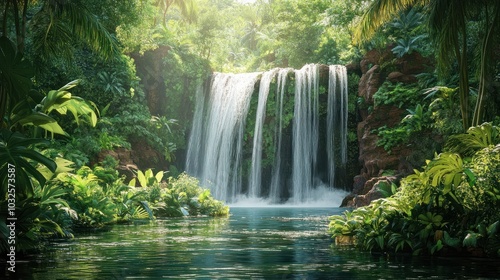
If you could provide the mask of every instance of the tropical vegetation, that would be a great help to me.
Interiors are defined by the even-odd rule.
[[[436,73],[420,73],[418,83],[409,85],[385,82],[374,96],[375,105],[386,104],[405,109],[409,114],[395,127],[384,126],[373,132],[379,135],[378,144],[388,151],[401,144],[417,146],[419,141],[436,153],[424,162],[424,166],[396,183],[379,185],[379,191],[386,197],[373,201],[370,205],[354,209],[330,218],[329,231],[339,244],[351,244],[370,252],[455,255],[500,257],[500,234],[498,228],[500,221],[498,214],[499,162],[500,143],[498,121],[498,111],[489,109],[484,100],[495,100],[493,88],[498,60],[492,52],[499,42],[497,37],[499,3],[495,1],[397,1],[375,0],[371,2],[355,29],[354,38],[357,43],[369,48],[382,36],[393,35],[397,45],[391,51],[397,56],[414,51],[429,55],[429,50],[418,46],[418,41],[427,40],[435,46]],[[391,28],[402,27],[403,22],[407,22],[406,39],[399,39]],[[436,144],[421,138],[415,141],[415,135],[431,135],[431,139],[444,138],[444,144]],[[451,73],[451,69],[458,69],[458,74]],[[412,24],[418,21],[428,24]],[[401,20],[392,20],[399,15]],[[485,119],[493,122],[482,123]]]
[[[500,128],[484,122],[481,126],[472,127],[464,134],[459,134],[449,137],[444,152],[437,154],[420,170],[402,180],[400,186],[393,186],[388,197],[374,201],[369,206],[361,207],[337,216],[330,217],[329,231],[335,239],[347,236],[349,241],[362,249],[374,252],[425,254],[451,254],[500,257],[500,217],[497,210],[500,202]]]
[[[396,184],[383,188],[385,198],[331,219],[330,232],[334,237],[350,236],[356,245],[371,251],[424,253],[477,252],[490,256],[499,256],[498,212],[500,156],[498,128],[500,124],[498,84],[500,78],[498,61],[500,2],[493,0],[469,1],[443,0],[311,0],[259,0],[249,3],[233,0],[126,0],[122,1],[102,0],[0,0],[0,232],[5,237],[9,236],[6,224],[11,167],[15,167],[16,215],[18,219],[18,250],[37,248],[42,240],[53,237],[70,237],[82,230],[106,229],[109,225],[137,220],[190,215],[225,216],[230,211],[196,180],[183,172],[183,161],[197,87],[214,71],[235,72],[263,71],[276,67],[300,67],[308,63],[356,65],[367,52],[388,50],[393,55],[379,66],[384,73],[394,70],[397,61],[416,53],[430,60],[432,67],[417,76],[417,82],[408,84],[384,81],[374,96],[374,104],[370,105],[357,93],[360,71],[349,67],[349,158],[354,159],[349,168],[357,172],[357,117],[359,110],[373,111],[373,107],[387,105],[402,110],[407,117],[394,126],[383,126],[372,132],[378,136],[378,145],[389,151],[401,144],[422,152],[411,163],[422,167]],[[428,140],[417,141],[415,135],[430,135]],[[290,122],[294,116],[289,112],[283,121]],[[0,252],[8,249],[3,237]],[[272,130],[264,130],[263,136],[273,135]]]

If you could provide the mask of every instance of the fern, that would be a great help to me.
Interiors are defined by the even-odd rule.
[[[486,147],[500,143],[500,128],[492,125],[491,123],[485,123],[479,126],[473,127],[468,129],[467,133],[450,136],[448,140],[445,145],[445,149],[451,152],[455,152],[467,157],[474,155],[477,151]]]

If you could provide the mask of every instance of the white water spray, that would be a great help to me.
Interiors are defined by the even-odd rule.
[[[320,199],[326,197],[329,189],[339,197],[338,191],[332,189],[335,183],[335,173],[338,165],[346,165],[347,123],[347,79],[345,66],[329,66],[328,99],[326,118],[326,135],[320,135],[319,88],[319,65],[309,64],[299,70],[285,69],[276,69],[263,73],[230,74],[214,73],[210,88],[205,94],[201,88],[197,93],[197,101],[187,156],[186,169],[188,173],[199,178],[204,186],[210,188],[215,198],[232,203],[245,199],[261,201],[265,203],[279,203],[288,197],[290,202],[295,205],[313,204]],[[275,124],[274,131],[273,165],[268,167],[267,175],[271,177],[264,180],[262,171],[263,149],[263,132],[266,125],[266,108],[271,104],[276,104],[271,110],[275,110]],[[248,115],[250,102],[255,85],[260,77],[260,82],[253,134],[253,139],[245,139],[245,126]],[[285,133],[284,120],[285,106],[294,102],[293,119]],[[295,74],[294,101],[287,101],[285,96],[292,94],[287,92],[288,75]],[[249,170],[243,170],[243,156],[248,157],[248,146],[252,143],[251,165],[246,165]],[[276,76],[275,102],[271,103],[267,100],[272,82]],[[318,154],[327,155],[326,166],[318,166]],[[319,151],[320,138],[327,143],[321,147],[326,150]],[[318,173],[320,168],[329,172],[327,177]],[[284,143],[283,134],[293,132]],[[242,173],[248,180],[248,187],[244,186]],[[263,181],[269,182],[269,185],[262,186]],[[285,178],[286,174],[290,174],[291,178]],[[284,154],[287,161],[282,160]]]
[[[203,113],[205,101],[205,97],[203,87],[201,83],[196,92],[196,102],[192,128],[191,131],[188,146],[186,164],[186,171],[191,174],[196,174],[196,172],[199,168],[199,162],[201,162],[200,156],[203,155],[202,150],[202,138],[200,134],[203,128]]]
[[[190,172],[201,180],[202,184],[209,187],[216,198],[225,201],[232,201],[241,191],[241,164],[242,144],[245,124],[250,102],[250,98],[260,73],[231,74],[215,73],[213,77],[206,109],[204,113],[206,120],[203,128],[192,133],[191,137],[200,138],[192,141],[194,143],[201,143],[201,154],[197,155],[188,154],[188,159],[197,158],[200,162],[198,169]]]
[[[295,71],[295,105],[294,109],[293,146],[293,191],[291,199],[292,203],[298,203],[306,200],[313,186],[314,172],[316,163],[318,143],[318,104],[319,70],[317,65],[309,64],[300,69]]]
[[[345,66],[331,65],[329,68],[329,84],[328,89],[327,118],[327,147],[329,170],[329,178],[330,186],[333,186],[336,182],[336,170],[339,159],[341,167],[345,167],[347,160],[347,78],[347,74]]]
[[[257,109],[255,123],[253,144],[252,161],[248,193],[249,197],[261,197],[261,181],[262,169],[261,165],[262,159],[262,141],[263,125],[266,115],[266,106],[271,82],[279,69],[273,69],[263,74],[260,83]]]
[[[271,181],[271,185],[269,194],[269,198],[272,203],[276,203],[280,202],[280,190],[282,186],[281,178],[282,174],[282,163],[281,156],[282,150],[283,116],[283,112],[285,89],[288,74],[293,70],[290,68],[285,68],[279,70],[277,81],[276,98],[276,110],[275,115],[278,119],[277,126],[275,129],[275,145],[276,149],[272,175]]]

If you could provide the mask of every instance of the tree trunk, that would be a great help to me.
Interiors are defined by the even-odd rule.
[[[469,113],[469,84],[467,68],[467,48],[466,35],[466,31],[464,28],[463,33],[462,44],[462,49],[457,45],[455,49],[456,54],[459,66],[459,89],[460,107],[462,118],[462,123],[465,132],[470,126]]]
[[[7,19],[8,15],[7,15],[9,7],[9,5],[10,1],[6,1],[5,4],[3,16],[2,22],[3,21],[2,29],[2,33],[1,36],[7,36]]]
[[[486,17],[486,28],[488,31],[484,39],[481,54],[481,59],[479,83],[478,97],[475,108],[474,113],[472,124],[473,126],[477,126],[481,124],[484,114],[485,103],[487,99],[488,91],[490,87],[492,79],[492,70],[491,55],[493,42],[495,35],[495,28],[499,21],[500,15],[500,3],[495,2],[493,17],[493,19],[490,26],[488,28],[488,17]]]

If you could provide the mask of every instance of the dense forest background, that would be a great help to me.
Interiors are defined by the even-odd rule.
[[[371,1],[352,0],[346,1],[164,1],[122,1],[119,5],[113,1],[2,1],[3,13],[2,34],[15,43],[17,51],[32,67],[26,77],[32,77],[33,89],[39,96],[32,101],[39,101],[44,93],[78,79],[80,84],[72,90],[73,94],[93,102],[101,117],[95,127],[75,126],[69,118],[55,117],[69,135],[54,143],[71,160],[79,166],[100,162],[108,155],[100,151],[112,151],[113,158],[135,156],[115,153],[121,148],[136,150],[135,158],[123,162],[135,162],[142,168],[156,167],[182,169],[182,155],[191,118],[196,87],[213,72],[248,72],[269,70],[275,67],[299,68],[308,63],[357,65],[369,50],[391,50],[381,65],[388,74],[398,58],[416,53],[428,59],[431,66],[418,76],[420,90],[443,86],[454,90],[463,80],[463,71],[453,71],[460,66],[458,60],[453,59],[453,46],[445,57],[427,24],[429,15],[423,8],[403,9],[387,20],[362,41],[356,32],[361,18]],[[479,86],[481,40],[488,24],[479,8],[467,21],[463,52],[468,83],[463,85],[471,89],[469,101],[459,105],[462,111],[473,107]],[[435,113],[443,115],[434,121],[444,135],[463,131],[469,126],[457,122],[462,116],[452,111]],[[352,94],[350,112],[354,117],[357,105],[366,106],[356,93],[361,70],[351,66],[350,86]],[[489,91],[495,90],[496,48],[492,48],[489,63]],[[497,113],[496,102],[485,102],[487,120],[493,120]],[[380,131],[380,135],[395,133]],[[406,104],[409,109],[417,104]],[[407,137],[400,133],[394,137]]]
[[[212,71],[227,72],[247,72],[268,70],[274,67],[290,67],[299,68],[308,63],[344,64],[360,57],[360,50],[351,44],[351,26],[367,4],[363,1],[257,1],[253,3],[241,3],[237,1],[123,1],[118,4],[114,1],[2,1],[3,12],[3,34],[16,44],[17,51],[32,65],[33,88],[39,96],[33,102],[41,100],[43,94],[78,79],[80,84],[72,89],[72,93],[94,103],[100,117],[95,127],[83,125],[77,126],[68,118],[54,116],[69,135],[54,142],[59,152],[78,166],[93,164],[108,156],[99,152],[114,150],[112,157],[131,157],[128,153],[117,155],[119,148],[136,150],[134,159],[128,161],[137,163],[140,168],[168,168],[171,162],[182,165],[182,153],[175,152],[186,147],[186,133],[190,125],[196,88]]]

